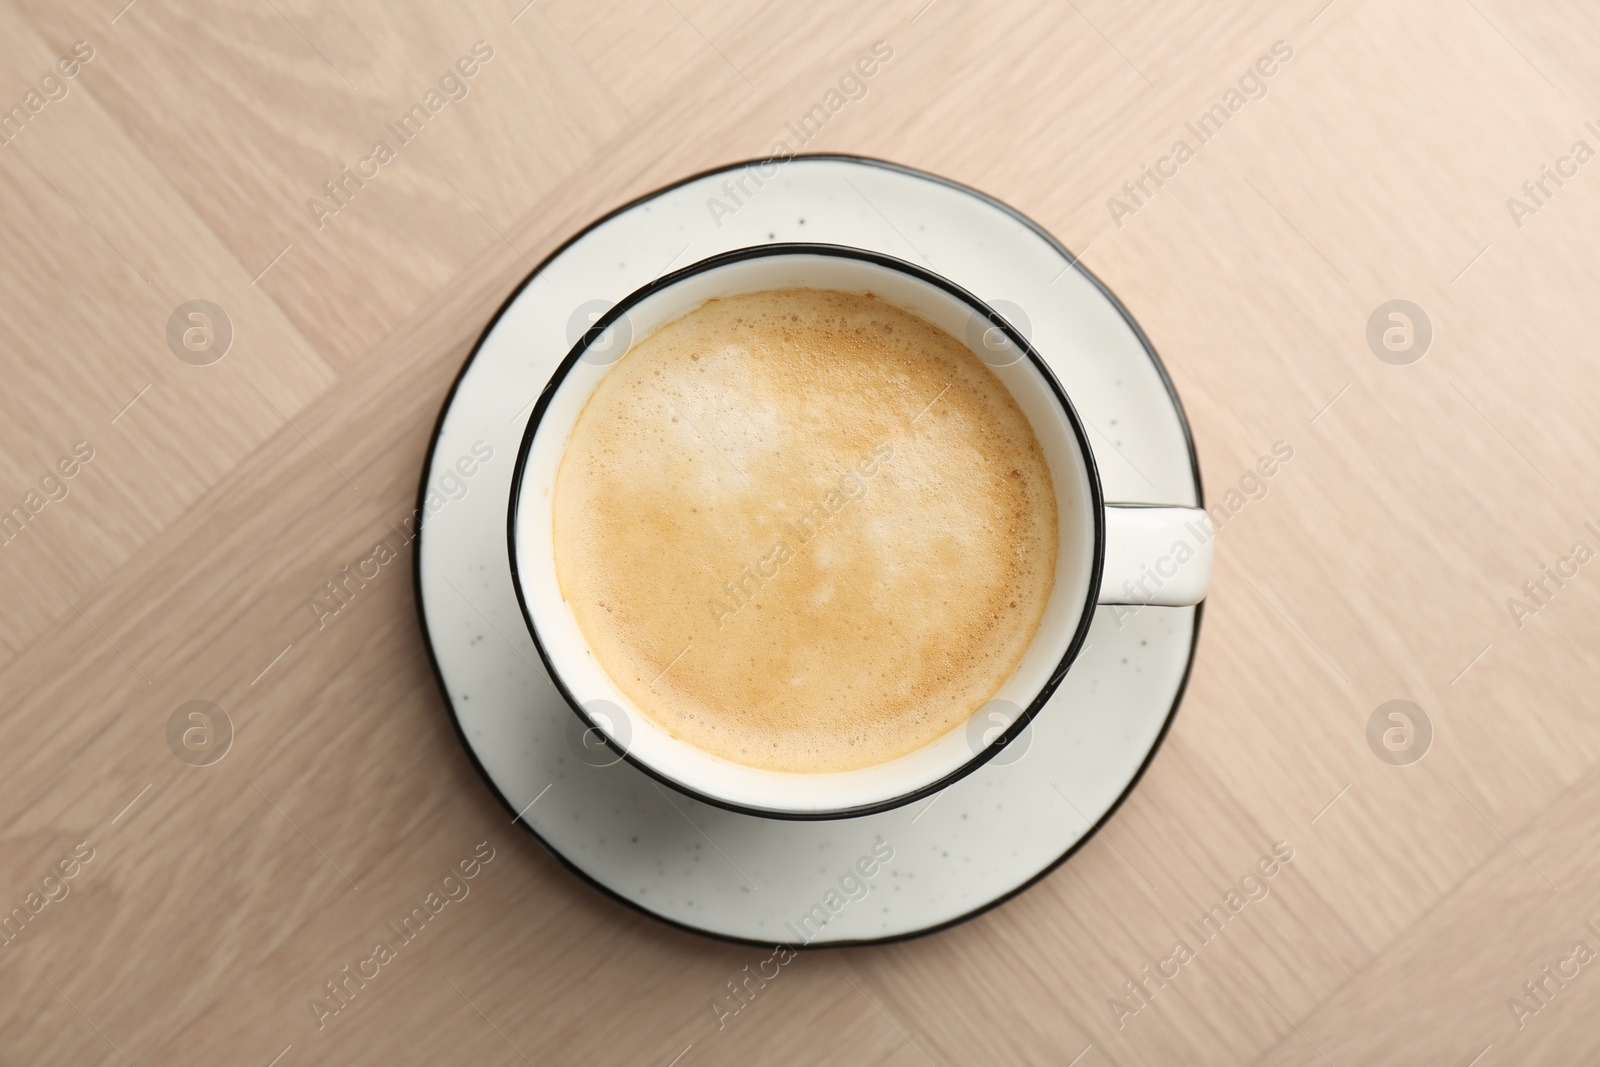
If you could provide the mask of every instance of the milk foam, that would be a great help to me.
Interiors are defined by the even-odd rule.
[[[1014,672],[1042,617],[1054,580],[1059,517],[1043,452],[1023,414],[992,372],[958,340],[916,317],[868,295],[812,290],[782,290],[711,301],[638,343],[602,380],[573,429],[553,489],[555,560],[560,588],[598,662],[638,708],[678,738],[737,763],[790,772],[838,772],[879,764],[921,747],[963,723]]]

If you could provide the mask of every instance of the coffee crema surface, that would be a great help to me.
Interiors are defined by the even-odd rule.
[[[844,772],[883,763],[927,745],[965,722],[1014,673],[1042,618],[1054,581],[1059,519],[1049,471],[1036,435],[1003,384],[963,343],[931,324],[871,295],[791,288],[712,300],[640,341],[601,379],[569,437],[553,490],[555,564],[560,589],[599,665],[640,710],[677,738],[736,763],[788,773]]]

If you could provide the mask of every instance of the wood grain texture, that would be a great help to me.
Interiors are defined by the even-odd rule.
[[[1307,1064],[1572,1064],[1600,1053],[1600,966],[1570,967],[1576,943],[1600,952],[1600,718],[1595,717],[1600,571],[1585,565],[1519,621],[1507,605],[1600,525],[1600,377],[1594,369],[1600,162],[1547,186],[1519,225],[1506,204],[1581,140],[1600,150],[1600,14],[1581,1],[1184,0],[1174,4],[644,0],[415,2],[18,0],[0,7],[0,106],[11,108],[81,40],[95,55],[0,151],[0,508],[21,502],[80,440],[95,455],[0,553],[0,909],[16,908],[81,841],[94,855],[0,953],[0,1063],[332,1063]],[[1001,909],[932,937],[878,948],[805,952],[720,1030],[709,1006],[730,976],[768,954],[675,931],[603,898],[514,829],[457,744],[416,627],[408,551],[321,628],[308,601],[411,513],[419,468],[442,397],[488,317],[533,265],[594,216],[689,172],[766,152],[879,39],[896,57],[805,149],[862,152],[942,173],[1003,198],[1051,229],[1121,296],[1157,345],[1189,409],[1211,502],[1249,500],[1224,523],[1200,652],[1182,713],[1139,789],[1075,859]],[[495,849],[472,891],[320,1030],[308,1002],[481,841]],[[1294,860],[1132,1016],[1107,1008],[1279,841]],[[327,218],[307,208],[479,40],[494,50],[455,99]],[[237,731],[226,761],[199,769],[175,760],[164,734],[174,708],[197,698],[225,707]],[[164,337],[174,307],[198,297],[224,307],[236,331],[228,357],[204,368],[176,360]],[[1420,362],[1394,367],[1367,348],[1368,315],[1396,297],[1424,307],[1435,338]],[[1391,698],[1425,708],[1435,735],[1424,760],[1392,767],[1368,749],[1367,718]],[[1281,40],[1293,53],[1203,145],[1188,129]],[[1181,138],[1198,151],[1151,196],[1123,192]],[[1263,484],[1250,471],[1281,440],[1295,456]]]

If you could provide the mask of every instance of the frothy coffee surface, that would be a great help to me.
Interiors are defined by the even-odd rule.
[[[967,346],[929,323],[868,295],[812,290],[780,290],[711,301],[641,341],[607,373],[579,417],[558,470],[553,503],[556,570],[561,590],[599,664],[641,711],[681,740],[738,763],[787,772],[843,772],[885,762],[922,747],[962,724],[1014,672],[1042,617],[1054,580],[1058,516],[1042,448],[1013,398]]]

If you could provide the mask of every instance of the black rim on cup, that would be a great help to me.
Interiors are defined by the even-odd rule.
[[[541,392],[529,416],[513,470],[507,517],[507,541],[512,584],[524,622],[551,680],[574,713],[623,759],[654,779],[683,794],[719,808],[760,817],[806,821],[849,819],[888,811],[937,793],[987,763],[1019,737],[1055,692],[1084,645],[1094,617],[1105,552],[1105,507],[1098,469],[1082,421],[1055,376],[1028,340],[997,312],[966,289],[930,271],[894,257],[847,246],[816,243],[775,243],[738,249],[710,257],[651,281],[613,306],[587,330],[562,361]],[[517,558],[517,524],[526,462],[539,427],[555,394],[573,367],[610,326],[645,299],[695,275],[735,263],[778,256],[829,256],[860,261],[904,273],[957,299],[974,314],[1002,331],[1030,362],[1050,390],[1072,430],[1088,478],[1093,539],[1092,558],[1085,599],[1075,629],[1060,660],[1037,693],[1005,731],[954,770],[934,782],[889,799],[847,809],[800,812],[751,807],[710,796],[661,773],[618,744],[584,710],[555,665],[535,625],[524,594]]]

